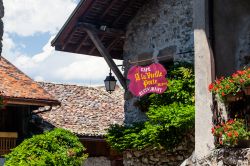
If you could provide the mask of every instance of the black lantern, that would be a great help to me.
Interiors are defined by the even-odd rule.
[[[107,92],[112,93],[115,89],[117,80],[116,80],[114,76],[112,76],[111,69],[110,70],[109,77],[108,75],[104,81],[106,89]]]

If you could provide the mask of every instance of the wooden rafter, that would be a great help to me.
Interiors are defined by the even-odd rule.
[[[111,56],[107,50],[104,46],[97,34],[95,29],[93,27],[85,26],[84,28],[88,34],[92,41],[96,47],[97,49],[104,58],[107,63],[112,70],[123,87],[125,89],[127,89],[126,83],[126,79],[124,77],[121,72],[116,65]]]
[[[134,0],[130,0],[127,6],[124,8],[119,16],[119,18],[118,16],[112,24],[112,26],[116,25],[116,24],[121,18],[122,17],[129,7],[131,7],[131,6],[134,2]]]
[[[96,49],[95,45],[89,52],[89,54],[93,54],[93,53]],[[104,33],[100,39],[101,42],[105,37]]]
[[[117,38],[112,41],[114,42],[111,42],[107,48],[108,51],[112,50],[112,49],[116,44],[119,40],[121,40],[120,36],[119,38],[118,36]]]
[[[88,39],[88,35],[87,35],[83,38],[82,39],[79,44],[76,50],[77,53],[80,52],[81,49],[84,44],[85,43],[86,43]]]
[[[105,16],[106,16],[109,11],[114,5],[117,1],[120,1],[118,0],[112,0],[112,1],[108,8],[105,9],[107,10],[105,10],[100,18],[101,21]]]
[[[78,24],[78,28],[83,29],[83,31],[86,27],[90,27],[95,29],[95,33],[96,32],[99,34],[107,34],[111,36],[115,36],[113,37],[117,36],[118,38],[118,36],[122,37],[125,36],[125,31],[119,29],[111,28],[107,28],[104,30],[96,29],[99,28],[95,25],[88,23],[79,22]]]
[[[91,8],[90,9],[91,5],[93,5],[96,0],[90,0],[92,1],[88,0],[85,0],[84,5],[84,7],[87,9],[81,14],[83,15],[88,12]],[[74,33],[74,29],[76,28],[71,28],[73,29],[65,39],[63,42],[64,44],[62,48],[64,50],[69,42],[69,40],[67,39],[71,38],[72,33]]]
[[[71,40],[74,34],[75,30],[73,30],[67,37],[65,42],[64,43],[62,47],[62,50],[64,50],[67,46]]]

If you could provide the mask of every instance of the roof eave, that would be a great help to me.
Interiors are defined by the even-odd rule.
[[[61,104],[59,101],[55,100],[38,99],[34,99],[22,98],[6,97],[5,97],[4,98],[4,99],[7,105],[8,104],[12,104],[23,105],[38,106],[57,106]]]
[[[62,33],[65,29],[72,19],[76,14],[77,12],[81,7],[87,0],[81,0],[77,6],[74,10],[73,12],[69,17],[60,30],[57,34],[55,38],[51,41],[51,46],[55,47],[53,46],[55,46],[57,41],[61,35]]]

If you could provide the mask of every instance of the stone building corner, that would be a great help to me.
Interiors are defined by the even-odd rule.
[[[2,19],[4,15],[4,11],[3,2],[4,1],[0,0],[0,55],[2,52],[2,43],[3,29],[3,23]]]

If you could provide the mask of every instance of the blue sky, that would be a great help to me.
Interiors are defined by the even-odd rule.
[[[53,39],[63,25],[74,9],[79,1],[80,0],[10,0],[3,0],[5,8],[4,26],[3,49],[2,55],[33,79],[39,81],[76,84],[91,85],[102,85],[105,78],[109,71],[109,69],[103,58],[66,53],[56,51],[50,45],[51,40]],[[119,65],[122,61],[116,61]]]
[[[20,36],[16,34],[10,33],[9,37],[13,40],[13,42],[17,44],[17,50],[23,53],[25,53],[29,56],[31,56],[37,54],[42,51],[42,46],[44,46],[48,41],[51,36],[48,32],[46,33],[42,33],[31,36]]]

